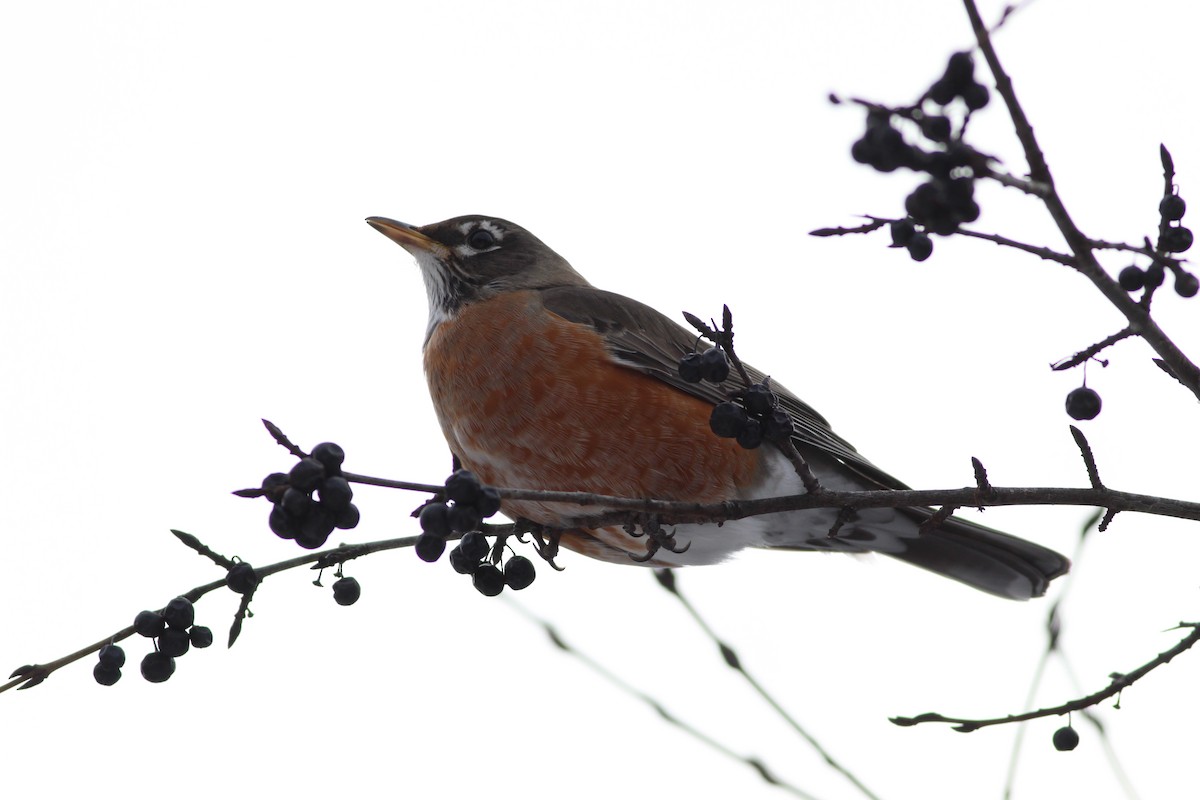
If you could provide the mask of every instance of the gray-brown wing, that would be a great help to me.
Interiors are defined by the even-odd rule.
[[[575,323],[589,325],[603,336],[611,353],[618,362],[647,373],[680,390],[714,404],[727,400],[728,387],[735,379],[721,385],[704,382],[694,384],[683,381],[678,375],[678,362],[683,355],[692,351],[697,336],[647,305],[623,296],[590,287],[569,286],[542,290],[543,303],[548,310]],[[772,386],[782,405],[792,416],[796,428],[793,439],[799,449],[816,448],[835,457],[860,475],[884,488],[901,489],[909,488],[859,455],[852,445],[832,431],[828,423],[819,413],[773,379]],[[747,364],[746,368],[753,381],[761,382],[767,375]]]

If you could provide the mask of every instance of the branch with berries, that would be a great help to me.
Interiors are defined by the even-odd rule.
[[[252,599],[266,577],[301,567],[335,570],[334,599],[339,605],[352,605],[362,594],[358,580],[343,573],[346,562],[378,552],[412,547],[421,561],[437,562],[455,539],[448,559],[455,572],[471,576],[474,589],[487,596],[528,588],[537,576],[533,560],[512,551],[510,539],[524,544],[527,533],[536,554],[556,569],[557,539],[566,530],[621,525],[647,533],[647,561],[660,546],[684,550],[662,526],[688,522],[713,524],[776,512],[823,508],[852,509],[939,506],[943,509],[1016,505],[1080,505],[1106,509],[1102,530],[1120,510],[1200,520],[1200,503],[1116,491],[1101,484],[1094,457],[1081,432],[1071,428],[1087,467],[1091,488],[1006,488],[992,486],[978,460],[974,460],[976,486],[945,490],[816,491],[799,495],[717,503],[662,501],[584,493],[487,487],[468,471],[458,469],[441,485],[411,483],[343,471],[344,451],[334,443],[321,443],[308,454],[292,443],[275,424],[263,420],[274,439],[299,459],[289,472],[268,474],[260,487],[235,491],[238,496],[269,499],[268,527],[278,536],[311,551],[324,545],[339,523],[362,518],[354,504],[351,483],[429,493],[432,497],[413,512],[423,530],[419,535],[338,546],[260,567],[217,553],[190,533],[171,531],[179,540],[226,572],[221,578],[184,592],[161,608],[139,612],[131,624],[82,649],[44,664],[27,664],[15,670],[0,691],[32,688],[63,667],[97,653],[93,674],[97,682],[108,687],[119,681],[126,654],[117,643],[137,634],[151,640],[152,648],[141,660],[141,675],[151,682],[164,682],[174,674],[178,657],[213,644],[212,628],[195,624],[195,603],[206,594],[227,588],[242,597],[226,640],[231,648],[240,635]],[[601,513],[575,517],[561,529],[547,529],[524,521],[508,524],[486,524],[505,498],[604,508]],[[772,413],[777,404],[748,391],[739,395],[746,420]],[[714,431],[722,423],[714,411]],[[838,536],[836,523],[828,535]]]
[[[1053,365],[1058,371],[1079,366],[1117,342],[1135,336],[1144,339],[1157,354],[1159,365],[1200,399],[1200,369],[1183,354],[1151,316],[1151,301],[1170,273],[1176,295],[1188,299],[1200,292],[1200,281],[1179,256],[1191,248],[1195,236],[1182,222],[1187,208],[1176,183],[1174,162],[1165,146],[1160,147],[1164,184],[1157,206],[1156,238],[1145,237],[1142,243],[1113,243],[1086,236],[1076,225],[1056,189],[1051,171],[1034,133],[973,0],[963,0],[981,54],[995,81],[995,90],[1006,107],[1028,163],[1029,179],[1016,179],[1003,170],[998,160],[967,141],[971,117],[988,107],[992,92],[977,79],[974,52],[964,51],[952,54],[943,73],[916,101],[908,105],[892,106],[855,98],[849,101],[866,109],[866,131],[851,147],[852,158],[883,173],[906,169],[927,177],[907,197],[903,217],[866,216],[868,223],[855,227],[832,227],[811,231],[816,236],[868,234],[886,227],[890,234],[890,247],[904,249],[917,262],[930,258],[934,249],[932,236],[960,236],[985,240],[1070,267],[1089,279],[1127,319],[1126,328]],[[974,192],[977,181],[989,179],[1023,192],[1043,204],[1070,248],[1067,253],[962,226],[978,221],[981,211]],[[1067,397],[1067,412],[1076,420],[1094,419],[1101,410],[1100,396],[1085,381]],[[1108,250],[1131,253],[1147,263],[1123,266],[1114,277],[1098,262],[1098,252]]]

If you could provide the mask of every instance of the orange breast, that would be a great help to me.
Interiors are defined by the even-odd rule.
[[[425,349],[425,368],[432,397],[446,440],[465,465],[487,483],[505,487],[591,492],[632,497],[714,502],[734,497],[761,469],[760,454],[714,436],[707,426],[711,406],[652,377],[612,362],[600,336],[589,327],[572,323],[543,309],[537,292],[509,292],[487,301],[470,305],[436,328]],[[580,508],[536,503],[505,503],[505,512],[554,526],[564,516],[581,514]]]

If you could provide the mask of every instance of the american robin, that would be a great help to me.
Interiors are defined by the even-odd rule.
[[[727,399],[734,384],[690,383],[679,376],[679,359],[694,350],[697,336],[640,302],[592,287],[567,261],[526,230],[503,219],[466,216],[418,227],[375,216],[366,221],[416,257],[430,302],[423,364],[439,422],[452,453],[484,482],[501,487],[586,492],[637,498],[706,502],[800,494],[805,489],[791,462],[774,445],[748,449],[709,430],[713,406]],[[658,566],[711,565],[746,547],[882,553],[1002,597],[1024,599],[1043,595],[1050,581],[1070,568],[1067,558],[1037,544],[954,517],[919,533],[919,524],[934,512],[925,508],[859,510],[831,537],[837,509],[784,512],[718,524],[679,525],[675,541],[690,545],[682,553],[661,547],[648,563]],[[770,384],[795,423],[793,442],[824,487],[834,490],[902,489],[907,487],[866,460],[813,409],[777,383]],[[634,538],[619,527],[566,531],[560,544],[601,560],[630,564],[647,551],[645,538]],[[577,505],[505,500],[503,512],[551,527],[581,513]],[[763,381],[763,373],[750,369],[752,380]]]

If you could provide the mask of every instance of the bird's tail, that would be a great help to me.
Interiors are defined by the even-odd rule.
[[[913,538],[905,538],[903,551],[888,551],[887,555],[1001,597],[1022,600],[1042,596],[1053,579],[1067,572],[1071,562],[1059,553],[1035,543],[958,518],[952,518],[928,529]],[[900,511],[920,524],[933,515],[928,509],[904,509]]]

